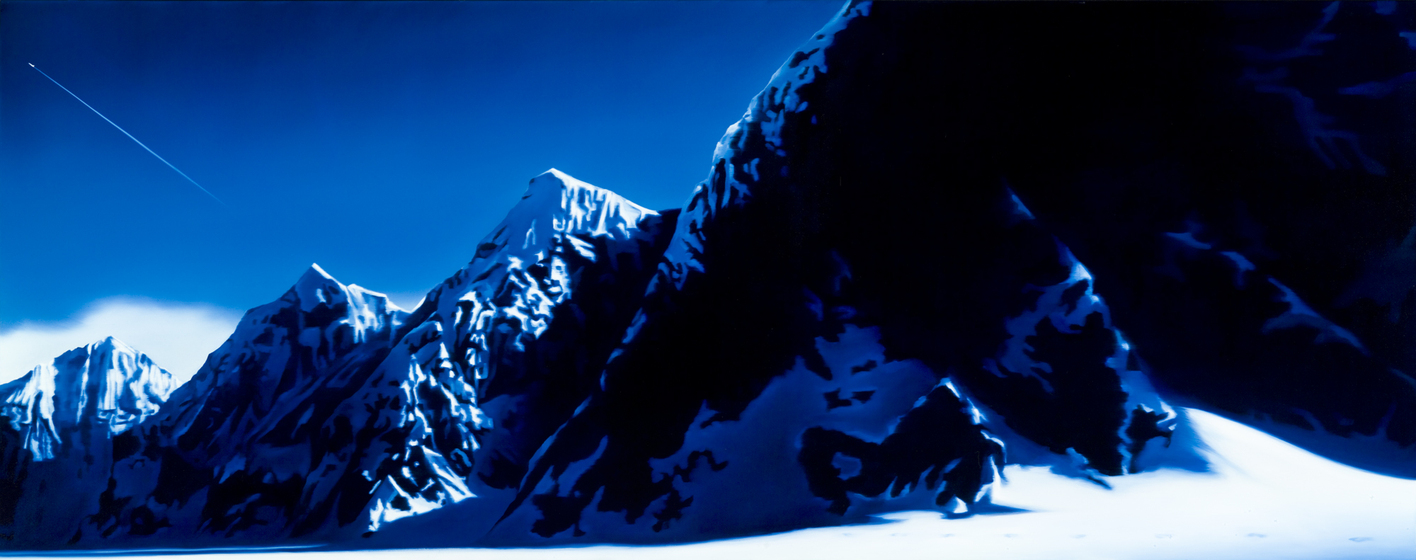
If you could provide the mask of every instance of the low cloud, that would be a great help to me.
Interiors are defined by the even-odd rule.
[[[210,352],[215,351],[236,328],[242,312],[204,304],[161,302],[142,298],[116,297],[95,301],[69,320],[56,322],[28,322],[0,331],[0,384],[19,378],[37,365],[49,362],[62,353],[113,336],[152,358],[156,364],[172,373],[180,384],[196,373]]]
[[[411,311],[416,309],[424,300],[426,292],[381,292],[387,296],[392,303],[405,310]]]

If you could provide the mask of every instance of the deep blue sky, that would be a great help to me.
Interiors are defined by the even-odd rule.
[[[0,326],[63,319],[100,297],[128,295],[246,309],[277,298],[314,261],[342,281],[386,292],[423,292],[465,264],[477,242],[515,204],[529,179],[552,166],[652,208],[678,207],[708,171],[714,144],[783,61],[840,8],[842,2],[311,3],[4,2],[0,18]],[[32,62],[226,202],[222,207],[27,65]]]

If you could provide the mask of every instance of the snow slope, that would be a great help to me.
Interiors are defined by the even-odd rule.
[[[1044,468],[1009,466],[1002,471],[1007,480],[994,489],[995,502],[1026,511],[981,515],[963,519],[944,519],[936,512],[902,512],[880,516],[875,523],[792,531],[784,533],[683,545],[508,549],[432,549],[415,552],[420,557],[432,560],[474,557],[491,560],[600,560],[678,558],[689,559],[854,560],[864,556],[905,559],[1056,560],[1128,559],[1167,560],[1245,560],[1407,559],[1416,556],[1416,482],[1374,474],[1329,461],[1244,425],[1193,409],[1180,409],[1195,432],[1176,437],[1197,438],[1210,467],[1204,473],[1167,469],[1109,480],[1114,489],[1050,473]],[[405,558],[409,550],[346,552],[301,552],[291,558],[310,560]],[[287,554],[226,552],[169,558],[269,559]],[[1320,496],[1315,494],[1314,480],[1324,480]]]

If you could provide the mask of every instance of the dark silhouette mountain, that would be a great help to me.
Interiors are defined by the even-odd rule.
[[[789,60],[720,143],[709,179],[695,191],[630,337],[606,370],[602,391],[549,443],[504,523],[503,533],[646,535],[679,524],[692,537],[814,523],[791,506],[811,492],[840,514],[880,496],[928,488],[938,504],[959,511],[985,499],[991,435],[1007,431],[1100,476],[1141,469],[1143,449],[1168,438],[1165,408],[1149,390],[1149,377],[1174,401],[1222,412],[1354,465],[1409,477],[1416,474],[1416,385],[1411,378],[1409,305],[1416,278],[1406,266],[1416,214],[1410,159],[1413,129],[1402,111],[1414,92],[1399,88],[1416,62],[1404,34],[1412,13],[1338,5],[853,4]],[[948,382],[952,397],[936,389],[894,424],[895,432],[867,439],[827,427],[798,425],[774,447],[703,436],[719,423],[747,422],[754,405],[797,367],[837,380],[817,350],[851,327],[871,329],[887,361],[914,361]],[[759,487],[749,509],[733,491],[706,482],[743,464],[796,448],[807,488]],[[996,414],[997,429],[965,421],[971,403]],[[823,387],[827,411],[845,410],[841,388]],[[913,433],[917,414],[949,435]],[[1337,114],[1319,114],[1312,95]]]

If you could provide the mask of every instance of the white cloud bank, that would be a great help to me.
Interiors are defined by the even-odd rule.
[[[37,365],[49,362],[64,352],[113,336],[152,358],[157,365],[171,372],[179,383],[184,382],[196,373],[209,353],[217,349],[234,330],[242,314],[237,311],[205,304],[161,302],[142,298],[114,297],[95,301],[68,321],[48,322],[25,322],[15,327],[0,331],[0,384],[19,378]]]
[[[424,301],[425,297],[428,292],[380,292],[389,298],[389,300],[402,309],[410,311],[414,310]]]

